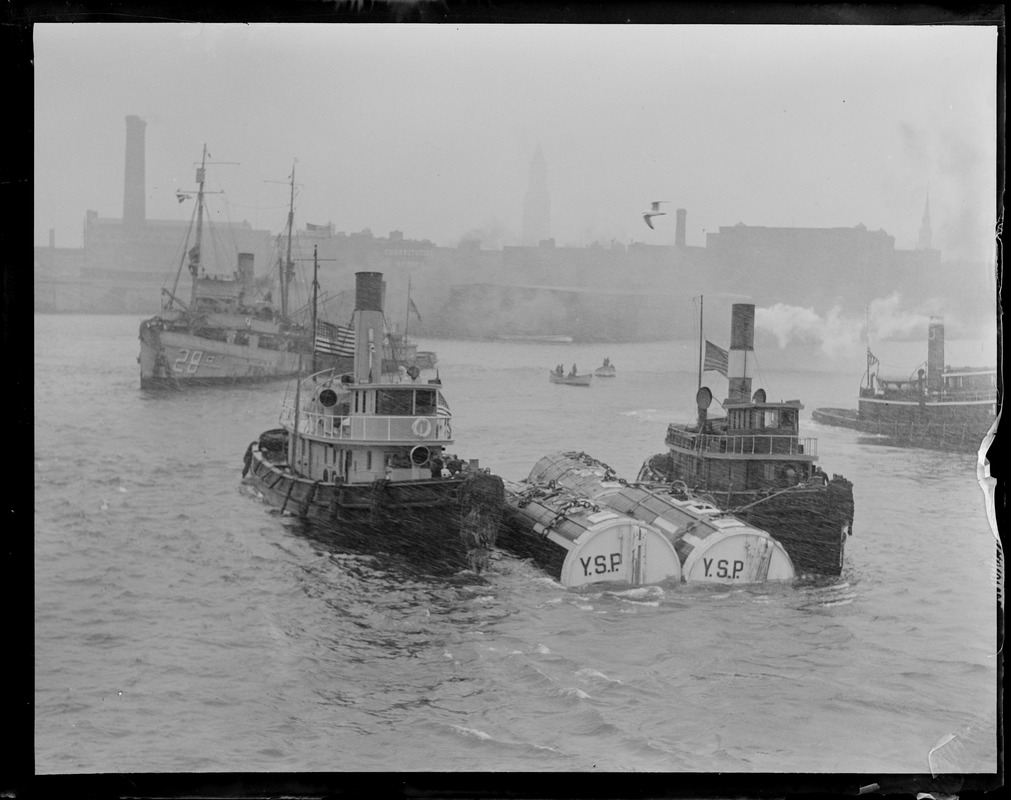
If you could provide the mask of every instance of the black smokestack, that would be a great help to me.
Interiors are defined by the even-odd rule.
[[[376,272],[356,272],[355,336],[355,359],[354,370],[356,383],[379,382],[382,368],[384,321],[383,311],[384,289],[383,274]]]
[[[728,356],[729,402],[745,402],[750,399],[752,379],[750,370],[753,359],[755,306],[751,304],[733,304],[730,343],[730,348]]]
[[[139,228],[144,224],[146,216],[145,201],[145,122],[135,115],[126,116],[126,137],[123,220],[125,226],[129,228]]]
[[[943,319],[938,317],[931,317],[928,326],[927,382],[927,387],[929,392],[940,392],[943,388],[943,373],[945,360],[944,329]]]

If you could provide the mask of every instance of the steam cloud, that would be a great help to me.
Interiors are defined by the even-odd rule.
[[[872,342],[883,340],[925,336],[930,314],[919,311],[909,311],[901,308],[902,299],[898,293],[872,301],[865,316],[846,315],[837,304],[823,316],[812,309],[778,303],[770,307],[756,309],[756,331],[768,333],[775,337],[781,350],[791,343],[819,343],[821,352],[830,357],[852,358],[859,355],[867,345],[868,339]]]

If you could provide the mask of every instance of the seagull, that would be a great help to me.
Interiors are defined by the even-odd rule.
[[[666,212],[659,211],[660,204],[671,202],[669,201],[653,201],[651,204],[651,210],[643,214],[644,221],[651,229],[655,229],[650,219],[655,216],[664,215]]]

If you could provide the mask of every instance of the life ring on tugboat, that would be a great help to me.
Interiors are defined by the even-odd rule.
[[[412,425],[412,430],[415,435],[422,438],[425,438],[429,436],[431,432],[431,423],[429,419],[421,417],[415,420]]]

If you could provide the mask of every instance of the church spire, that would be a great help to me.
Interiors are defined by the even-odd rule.
[[[925,204],[924,212],[920,228],[917,246],[917,250],[928,250],[932,249],[932,236],[929,209],[929,189]]]

